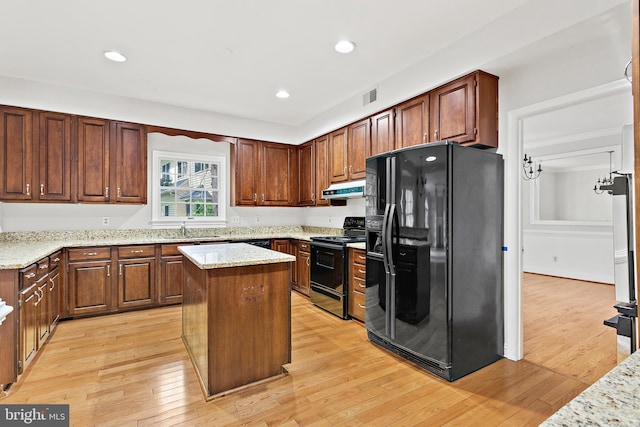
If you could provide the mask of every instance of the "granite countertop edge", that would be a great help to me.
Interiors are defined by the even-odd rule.
[[[640,352],[635,352],[590,386],[546,420],[539,426],[548,427],[591,426],[637,426],[640,419],[640,401],[638,397],[640,393]]]
[[[206,243],[213,242],[231,242],[240,240],[263,239],[292,239],[310,241],[311,237],[322,235],[338,235],[342,233],[342,229],[290,226],[292,227],[250,227],[231,229],[210,229],[211,234],[196,234],[195,230],[187,230],[197,235],[178,236],[179,231],[174,229],[152,230],[112,230],[112,233],[103,230],[47,232],[0,233],[0,270],[24,268],[59,250],[66,248],[152,244]]]
[[[215,245],[185,246],[179,246],[178,249],[183,255],[199,268],[204,269],[214,269],[257,265],[294,262],[297,259],[294,256],[243,243]]]

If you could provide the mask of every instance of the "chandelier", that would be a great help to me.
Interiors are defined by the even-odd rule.
[[[613,172],[612,169],[612,155],[613,151],[609,151],[609,174],[603,178],[598,177],[597,181],[593,189],[596,194],[601,194],[609,189],[601,188],[604,186],[609,186],[613,185],[614,181],[612,177]]]
[[[531,157],[526,155],[525,153],[522,166],[523,172],[523,179],[527,180],[537,179],[542,171],[540,161],[537,165],[537,168]]]

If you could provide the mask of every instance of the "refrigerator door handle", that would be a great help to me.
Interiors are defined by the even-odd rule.
[[[388,221],[389,213],[391,205],[387,203],[385,207],[385,210],[383,218],[382,231],[382,247],[383,263],[386,275],[390,273],[389,264],[389,247],[387,246],[386,237],[388,232]]]

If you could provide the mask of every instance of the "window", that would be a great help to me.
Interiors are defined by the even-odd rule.
[[[225,161],[223,157],[153,151],[152,223],[181,222],[187,220],[200,223],[223,223],[225,219],[225,208],[226,204],[225,191]]]

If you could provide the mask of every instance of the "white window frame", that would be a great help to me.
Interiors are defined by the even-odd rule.
[[[226,158],[222,156],[218,156],[176,152],[153,150],[152,155],[152,174],[151,195],[151,225],[156,226],[181,225],[184,221],[190,224],[226,227],[227,186],[226,163]],[[214,163],[218,165],[219,175],[218,212],[218,216],[214,219],[210,217],[198,217],[186,216],[164,217],[160,215],[160,183],[161,179],[160,162],[161,159],[169,159],[179,161],[186,161],[202,163]]]

